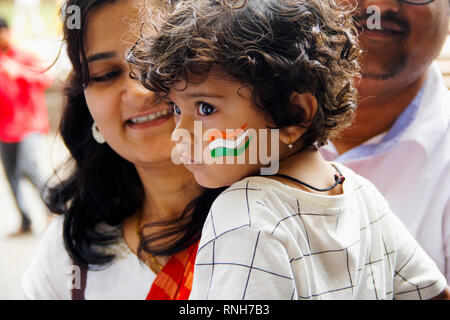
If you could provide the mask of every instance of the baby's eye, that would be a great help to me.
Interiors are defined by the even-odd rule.
[[[172,103],[174,102],[170,103],[173,107],[174,114],[177,115],[181,115],[181,111],[178,106],[174,103]]]
[[[199,114],[203,116],[208,116],[216,112],[216,108],[208,103],[201,102],[198,104],[199,108]]]

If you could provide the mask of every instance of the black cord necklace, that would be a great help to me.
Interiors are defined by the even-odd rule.
[[[339,169],[333,164],[331,164],[335,169],[337,173],[334,175],[335,183],[331,186],[328,188],[323,189],[317,188],[306,183],[293,177],[286,175],[278,173],[272,176],[276,176],[278,177],[287,179],[296,182],[316,191],[323,192],[329,191],[333,189],[340,184],[341,184],[345,181],[345,177],[344,177]]]

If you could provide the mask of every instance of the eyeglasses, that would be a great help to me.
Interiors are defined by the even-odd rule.
[[[426,5],[434,1],[435,0],[397,0],[399,1],[407,4],[416,5]]]

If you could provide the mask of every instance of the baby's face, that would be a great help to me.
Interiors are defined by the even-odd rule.
[[[173,105],[176,124],[177,125],[172,137],[177,143],[177,149],[174,161],[181,161],[194,175],[197,182],[204,187],[213,188],[230,185],[249,175],[258,175],[261,167],[273,155],[278,157],[278,138],[276,130],[269,130],[267,126],[273,126],[261,111],[257,111],[252,106],[250,89],[232,79],[222,71],[213,69],[205,80],[198,81],[190,75],[189,82],[181,81],[174,86],[167,97],[167,103]]]

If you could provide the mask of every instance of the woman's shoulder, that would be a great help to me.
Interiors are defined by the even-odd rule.
[[[63,231],[64,216],[57,216],[52,219],[40,242],[30,265],[23,276],[22,283],[24,294],[27,299],[70,299],[70,290],[66,285],[71,272],[70,268],[73,264],[71,259],[64,246]]]
[[[35,259],[39,259],[43,258],[48,259],[53,257],[57,257],[61,258],[61,254],[65,254],[68,256],[65,248],[63,236],[63,232],[64,216],[56,216],[53,217],[41,239],[36,252]],[[60,261],[62,259],[57,259]],[[57,263],[56,261],[53,263]]]
[[[63,234],[64,226],[64,216],[56,216],[48,227],[39,244],[32,261],[22,280],[22,286],[25,298],[35,300],[71,300],[73,286],[76,285],[80,271],[71,258],[65,247]],[[107,254],[112,254],[116,257],[110,264],[103,266],[90,265],[86,290],[86,299],[140,299],[145,297],[154,278],[152,271],[140,262],[139,258],[130,250],[120,234],[117,242],[97,249]],[[101,223],[98,227],[107,232],[117,229]]]

